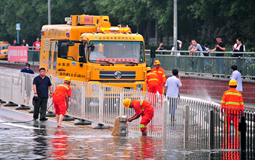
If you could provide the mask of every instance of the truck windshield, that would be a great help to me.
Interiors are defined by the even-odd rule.
[[[110,41],[112,42],[106,41],[92,41],[89,43],[94,44],[89,49],[89,61],[93,63],[139,63],[143,63],[145,58],[144,51],[143,42],[130,42]]]

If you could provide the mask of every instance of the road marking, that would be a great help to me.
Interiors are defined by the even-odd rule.
[[[3,123],[5,122],[0,119],[0,123],[4,125],[7,125],[21,128],[30,129],[41,129],[39,128],[28,126],[21,125],[10,123]]]

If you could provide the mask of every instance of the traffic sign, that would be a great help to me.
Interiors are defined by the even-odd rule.
[[[16,23],[16,30],[20,30],[20,23]]]

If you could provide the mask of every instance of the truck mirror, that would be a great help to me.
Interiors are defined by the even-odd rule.
[[[155,50],[155,46],[151,46],[150,58],[155,58],[156,51]]]
[[[83,57],[85,55],[84,51],[85,53],[84,47],[83,43],[82,45],[81,43],[79,46],[79,56]]]

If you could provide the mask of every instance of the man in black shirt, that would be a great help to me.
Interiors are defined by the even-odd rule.
[[[40,112],[40,121],[44,121],[49,120],[44,116],[46,116],[46,112],[47,106],[48,97],[52,98],[52,85],[49,77],[45,75],[45,68],[40,68],[39,71],[39,75],[35,77],[33,81],[33,85],[34,97],[38,98],[37,99],[35,103],[34,110],[33,120],[36,121],[38,118],[39,110]],[[48,93],[49,91],[50,89],[50,94]]]
[[[19,46],[17,43],[17,41],[18,40],[14,39],[12,47],[13,46]]]
[[[220,57],[224,57],[224,53],[217,53],[216,56],[217,57],[216,60],[216,66],[217,74],[220,74],[220,67],[221,69],[221,74],[225,74],[224,59],[225,58],[218,58]],[[217,51],[224,52],[226,50],[225,45],[224,41],[223,43],[222,40],[221,36],[217,36],[216,39],[217,42],[214,49],[207,51],[207,53],[211,52],[212,51]]]
[[[163,42],[162,41],[157,49],[158,50],[167,50],[166,47],[165,47]],[[163,52],[161,52],[161,54],[166,54]]]

